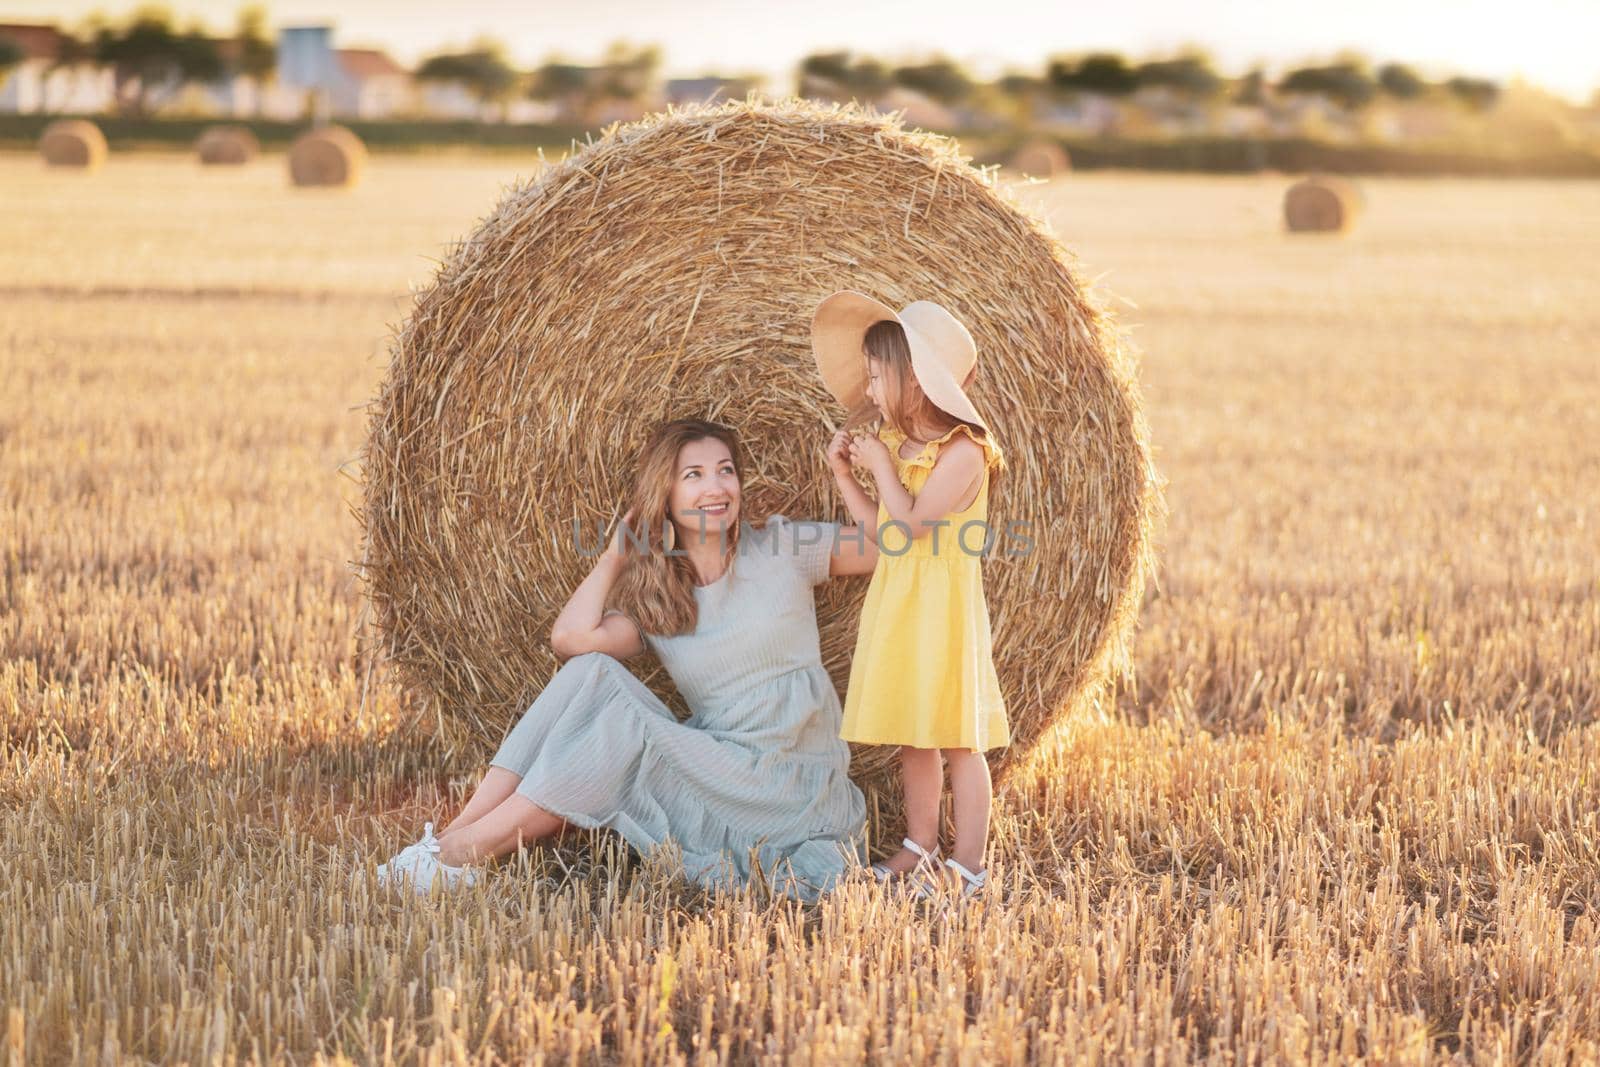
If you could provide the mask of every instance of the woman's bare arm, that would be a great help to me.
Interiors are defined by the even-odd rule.
[[[851,525],[841,527],[835,539],[829,562],[829,577],[835,577],[868,574],[874,570],[879,554],[877,542],[871,534],[871,525]]]
[[[605,613],[605,605],[610,592],[627,562],[620,552],[620,529],[588,574],[571,595],[554,622],[549,643],[559,657],[568,658],[590,652],[600,652],[622,659],[638,655],[646,649],[637,625],[620,612]]]

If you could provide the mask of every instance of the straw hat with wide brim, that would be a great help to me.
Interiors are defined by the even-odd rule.
[[[867,394],[868,370],[863,347],[865,331],[878,321],[891,320],[900,323],[907,339],[914,376],[932,404],[958,419],[977,425],[986,432],[989,428],[963,390],[976,370],[977,350],[972,334],[950,311],[933,301],[919,300],[908,304],[899,312],[861,292],[843,289],[823,299],[814,313],[811,334],[813,352],[824,384],[847,410],[846,427],[853,427],[871,418],[876,409]]]

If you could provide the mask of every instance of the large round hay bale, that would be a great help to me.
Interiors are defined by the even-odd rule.
[[[1284,196],[1284,218],[1287,229],[1292,232],[1345,232],[1353,225],[1362,205],[1362,197],[1356,185],[1347,179],[1331,176],[1317,176],[1303,179],[1290,186]]]
[[[205,129],[196,141],[195,148],[199,161],[206,165],[242,165],[253,161],[260,152],[259,140],[248,127],[228,124],[211,126]]]
[[[447,256],[398,329],[364,449],[363,578],[383,647],[413,691],[488,747],[497,743],[559,666],[546,641],[556,613],[594,562],[574,546],[575,521],[588,545],[616,518],[640,444],[662,419],[710,417],[739,429],[750,452],[742,516],[846,519],[823,450],[844,415],[819,380],[808,330],[817,302],[838,288],[857,288],[898,307],[918,297],[942,302],[971,327],[981,358],[971,395],[1006,449],[1010,467],[990,509],[997,545],[984,570],[998,669],[1013,729],[1013,746],[991,757],[1000,778],[1115,670],[1128,666],[1129,639],[1151,557],[1150,528],[1161,498],[1135,382],[1136,358],[1055,237],[945,136],[906,129],[889,116],[794,99],[688,108],[619,127],[517,187]],[[843,695],[866,579],[827,581],[816,592],[824,660]],[[893,808],[898,781],[894,748],[859,746],[851,774]],[[670,701],[669,680],[653,665],[640,675]]]
[[[291,180],[296,186],[351,186],[358,183],[367,158],[367,150],[359,137],[345,127],[331,125],[308,131],[294,141],[288,154],[288,163]]]
[[[44,130],[39,141],[39,152],[47,164],[54,167],[73,167],[93,170],[101,166],[108,155],[108,145],[102,132],[94,123],[83,119],[69,119],[52,122]]]
[[[1025,175],[1049,178],[1064,175],[1071,172],[1070,157],[1064,148],[1050,140],[1035,140],[1024,145],[1012,156],[1011,165],[1013,169]]]

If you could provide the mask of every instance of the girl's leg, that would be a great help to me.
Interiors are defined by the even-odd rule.
[[[943,763],[939,750],[901,746],[902,785],[906,812],[906,836],[928,851],[936,847],[939,838],[938,811],[943,789]],[[914,868],[920,857],[909,849],[902,848],[883,865],[901,875]]]
[[[444,832],[463,829],[491,811],[514,792],[522,777],[503,767],[491,766],[464,808],[446,827]]]
[[[452,866],[494,858],[557,832],[566,825],[565,820],[539,807],[519,794],[513,792],[487,813],[467,825],[450,829],[438,837],[440,862]]]
[[[969,749],[949,749],[943,751],[949,765],[955,840],[951,858],[974,873],[981,871],[986,852],[987,834],[992,796],[992,785],[985,754]]]

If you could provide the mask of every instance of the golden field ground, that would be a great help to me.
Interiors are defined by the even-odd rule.
[[[994,826],[999,901],[947,922],[859,886],[808,909],[752,892],[711,898],[597,836],[522,857],[467,892],[426,903],[351,886],[350,875],[452,815],[491,753],[445,745],[379,673],[364,694],[353,481],[365,415],[408,290],[532,160],[375,158],[363,185],[347,194],[289,190],[276,155],[236,173],[205,173],[180,157],[115,157],[101,174],[63,176],[17,154],[0,165],[0,1010],[7,1061],[758,1062],[1557,1062],[1600,1061],[1600,303],[1600,185],[1579,183],[1369,180],[1363,224],[1347,239],[1284,237],[1277,210],[1285,179],[1084,174],[1017,193],[1047,213],[1146,349],[1142,386],[1172,510],[1137,643],[1137,677],[1102,720],[1071,723],[1031,773],[1006,784]]]

